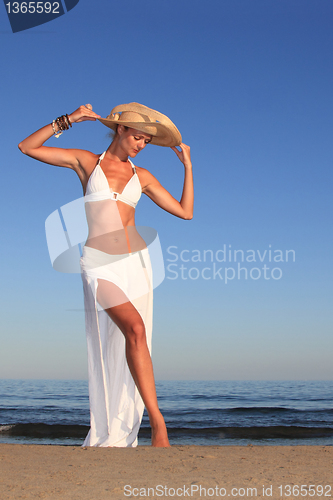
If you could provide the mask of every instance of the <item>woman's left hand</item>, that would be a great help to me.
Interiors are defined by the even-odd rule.
[[[178,146],[182,149],[181,150],[180,152],[176,147],[171,147],[171,148],[177,155],[180,160],[184,165],[186,167],[190,167],[191,165],[190,150],[190,146],[188,146],[183,143],[182,143]]]

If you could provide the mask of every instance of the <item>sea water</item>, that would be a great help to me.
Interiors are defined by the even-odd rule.
[[[249,444],[272,445],[333,445],[333,382],[329,381],[157,381],[157,390],[160,407],[168,427],[170,443],[176,445],[245,445]],[[87,381],[63,380],[0,380],[0,443],[56,444],[67,445],[81,445],[89,429],[89,402]],[[150,445],[150,433],[148,417],[145,413],[139,435],[139,445]]]

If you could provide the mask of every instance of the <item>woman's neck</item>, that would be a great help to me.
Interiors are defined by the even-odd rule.
[[[122,149],[119,144],[116,136],[112,142],[107,150],[106,154],[107,154],[108,158],[114,161],[127,162],[128,160],[128,156]]]

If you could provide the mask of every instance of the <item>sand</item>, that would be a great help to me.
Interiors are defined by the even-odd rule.
[[[0,499],[68,499],[93,500],[139,498],[253,498],[294,499],[305,498],[333,498],[333,447],[325,446],[191,446],[174,446],[169,449],[162,449],[140,446],[135,449],[101,448],[84,448],[68,446],[57,446],[9,444],[0,444]]]

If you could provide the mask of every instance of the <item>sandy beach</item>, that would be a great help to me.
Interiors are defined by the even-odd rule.
[[[266,497],[275,499],[318,498],[333,498],[333,447],[325,446],[199,446],[174,446],[169,449],[158,449],[142,446],[135,449],[103,448],[86,448],[67,446],[57,446],[9,444],[0,444],[0,499],[67,499],[94,500],[136,498],[219,498],[228,497],[235,498]]]

